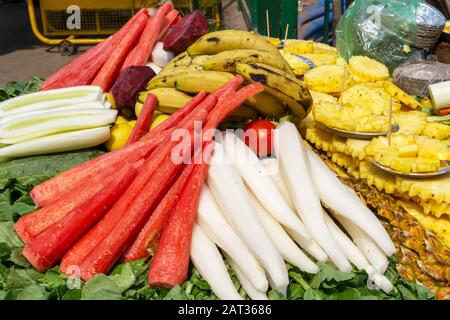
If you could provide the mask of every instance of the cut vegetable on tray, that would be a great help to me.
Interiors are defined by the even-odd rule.
[[[450,299],[450,175],[419,179],[411,175],[417,173],[434,173],[449,167],[450,155],[447,82],[430,86],[430,97],[416,97],[395,81],[387,64],[366,53],[343,58],[333,46],[308,40],[270,38],[244,30],[220,30],[209,32],[210,22],[199,9],[186,14],[168,1],[153,10],[141,9],[119,30],[46,79],[34,78],[30,83],[9,83],[0,95],[0,299],[18,299],[22,296],[39,299],[121,299],[326,300],[359,299],[363,300]],[[81,280],[79,289],[66,285],[75,274]],[[344,133],[373,134],[361,140]],[[400,174],[394,174],[380,168],[377,163]]]

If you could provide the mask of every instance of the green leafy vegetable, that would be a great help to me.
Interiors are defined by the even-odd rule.
[[[0,102],[4,101],[11,98],[24,94],[35,92],[41,87],[44,79],[37,77],[33,77],[31,81],[27,82],[20,83],[13,81],[7,83],[5,88],[0,88]]]

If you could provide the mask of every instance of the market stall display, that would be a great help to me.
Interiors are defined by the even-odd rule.
[[[0,163],[0,297],[6,299],[34,298],[45,299],[315,299],[450,299],[449,175],[420,180],[386,173],[375,166],[372,161],[404,174],[435,172],[448,167],[450,127],[443,107],[448,99],[448,82],[429,87],[432,99],[412,96],[394,83],[387,65],[367,55],[354,55],[345,61],[334,47],[309,41],[270,39],[247,31],[225,30],[207,33],[199,12],[186,15],[171,28],[164,39],[159,36],[171,18],[171,5],[165,4],[151,18],[146,10],[139,11],[121,30],[44,81],[39,92],[39,85],[9,91],[0,104],[0,142],[7,144],[0,152],[15,147],[19,152]],[[335,130],[376,135],[362,139],[344,137]],[[108,152],[88,149],[104,144]],[[67,287],[67,281],[78,281],[80,287]]]

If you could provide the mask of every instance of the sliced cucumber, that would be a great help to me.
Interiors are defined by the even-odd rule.
[[[97,86],[79,86],[77,87],[65,88],[46,91],[42,91],[16,97],[0,103],[0,115],[18,113],[30,111],[55,108],[67,105],[79,104],[88,102],[101,101],[103,94],[102,89]]]
[[[88,102],[88,103],[69,105],[52,109],[51,112],[56,112],[66,110],[89,109],[110,109],[110,105],[103,104],[99,102]],[[46,109],[42,110],[29,111],[25,113],[21,113],[7,114],[0,116],[0,125],[10,121],[29,116],[39,115],[45,113],[49,112],[50,110]]]
[[[24,142],[9,146],[0,149],[0,163],[10,159],[35,155],[46,154],[76,150],[94,147],[103,143],[110,139],[110,131],[109,127],[102,127],[98,128],[62,133]]]
[[[79,109],[75,110],[62,110],[56,112],[53,110],[36,115],[26,116],[10,121],[0,125],[0,143],[7,144],[13,144],[49,135],[65,132],[105,126],[114,122],[117,115],[117,110],[99,109]]]

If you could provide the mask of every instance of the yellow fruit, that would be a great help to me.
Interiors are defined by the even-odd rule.
[[[386,66],[379,62],[368,57],[362,56],[355,56],[350,59],[349,64],[351,71],[359,77],[370,81],[385,80],[389,78],[389,70]]]
[[[321,54],[313,53],[309,53],[311,54],[304,54],[300,55],[310,60],[314,63],[315,67],[317,67],[325,65],[332,65],[336,64],[337,60],[337,56],[335,55]]]
[[[116,119],[115,123],[118,124],[124,123],[128,123],[128,120],[122,116],[118,116]]]
[[[128,123],[133,129],[135,127],[136,121],[137,120],[131,120],[133,121],[129,121]]]
[[[427,122],[427,116],[424,112],[418,111],[411,111],[407,112],[399,112],[393,114],[393,122],[399,125],[400,130],[394,135],[420,135],[423,131],[426,126]]]
[[[313,45],[313,53],[318,54],[322,54],[333,55],[337,56],[338,55],[337,50],[336,48],[326,44],[322,43],[314,42]]]
[[[270,37],[266,37],[267,40],[275,46],[277,47],[281,44],[281,40],[277,38]]]
[[[419,109],[419,110],[423,108],[422,104],[413,98],[394,84],[390,82],[386,81],[385,83],[384,81],[384,88],[386,91],[388,93],[393,97],[400,101],[400,102],[413,109]]]
[[[311,70],[305,74],[304,79],[306,86],[311,90],[323,93],[334,94],[340,95],[342,89],[343,77],[345,68],[341,66],[335,65],[324,65]],[[351,74],[347,71],[345,85],[346,89],[351,86],[352,80]]]
[[[422,134],[428,137],[440,140],[444,140],[448,138],[450,135],[450,126],[441,123],[431,122],[426,123],[426,124]]]
[[[113,151],[121,148],[126,144],[129,137],[132,131],[133,127],[131,126],[127,123],[120,123],[111,128],[111,138],[106,143],[106,147],[108,151]]]
[[[318,104],[324,101],[337,104],[338,100],[338,99],[333,96],[323,93],[311,90],[310,89],[310,93],[312,97],[313,101],[313,106]]]
[[[352,87],[344,92],[343,96],[339,99],[342,104],[350,104],[356,106],[361,106],[368,107],[374,114],[381,115],[388,115],[390,107],[390,96],[382,89],[372,86],[368,84],[361,84]],[[401,109],[401,105],[398,101],[394,99],[393,102],[393,112],[397,112]]]
[[[284,50],[280,50],[280,52],[285,60],[286,60],[296,76],[302,76],[308,71],[311,69],[310,66],[299,57],[289,52]]]
[[[142,103],[138,101],[137,101],[135,105],[135,113],[136,117],[138,117],[143,107],[143,103]]]
[[[285,44],[284,49],[288,52],[296,54],[300,54],[313,53],[314,48],[314,44],[313,41],[309,40],[287,40]]]
[[[117,109],[117,107],[114,96],[113,97],[112,93],[108,92],[106,94],[105,92],[106,100],[111,103],[111,108],[116,109]]]
[[[166,114],[162,114],[158,116],[157,116],[152,123],[151,126],[150,130],[152,130],[158,126],[160,124],[166,120],[171,116]]]

